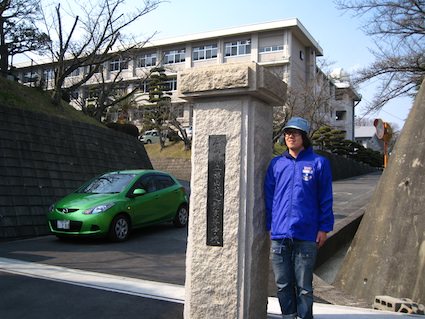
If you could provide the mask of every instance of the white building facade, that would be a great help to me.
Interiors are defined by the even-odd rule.
[[[168,80],[168,87],[172,95],[172,103],[178,119],[184,126],[190,126],[192,119],[192,106],[177,96],[177,75],[181,70],[219,64],[247,62],[254,62],[268,69],[275,74],[290,87],[299,86],[301,82],[313,81],[317,73],[316,59],[323,55],[323,50],[297,18],[232,28],[173,38],[148,43],[133,53],[131,57],[116,58],[105,63],[103,70],[105,78],[110,80],[114,78],[114,74],[118,73],[127,91],[131,90],[136,85],[140,86],[137,103],[143,105],[147,99],[142,97],[148,93],[147,81],[140,85],[140,79],[146,77],[150,69],[158,65],[165,67]],[[361,98],[352,88],[349,82],[341,78],[329,78],[331,105],[328,124],[347,131],[347,139],[354,139],[354,106]],[[48,62],[36,61],[36,63],[15,65],[15,74],[23,84],[31,85],[35,81],[42,79],[46,90],[52,88],[54,62]],[[90,96],[90,91],[97,83],[97,77],[94,77],[76,92],[72,92],[71,99],[83,98],[89,101],[95,97]],[[78,80],[85,70],[81,68],[68,77],[65,86]],[[133,123],[141,120],[141,113],[134,109]],[[110,122],[116,120],[118,116],[109,118]]]

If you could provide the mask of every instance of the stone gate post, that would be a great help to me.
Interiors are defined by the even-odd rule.
[[[272,154],[272,106],[284,105],[286,86],[282,80],[264,68],[254,63],[247,64],[231,64],[188,70],[181,73],[178,78],[180,97],[193,102],[193,128],[191,189],[189,229],[186,264],[186,296],[184,314],[185,319],[234,318],[247,318],[258,319],[267,317],[267,307],[269,260],[269,238],[265,228],[265,212],[263,196],[263,181],[266,169]]]

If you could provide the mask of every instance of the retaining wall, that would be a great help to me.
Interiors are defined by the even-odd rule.
[[[326,156],[330,161],[332,169],[333,179],[338,180],[365,174],[376,171],[377,169],[365,164],[355,161],[351,159],[327,153],[322,153],[322,155]],[[186,181],[190,181],[191,173],[191,159],[186,159],[165,158],[161,159],[150,159],[154,168],[160,170],[172,173],[172,174],[178,178]]]
[[[0,238],[20,237],[41,235],[48,234],[46,215],[48,208],[53,202],[77,188],[85,181],[104,172],[123,169],[153,168],[143,145],[134,137],[110,129],[33,112],[0,106]]]
[[[169,172],[179,179],[186,181],[190,181],[191,175],[191,159],[171,158],[163,158],[161,159],[151,159],[151,162],[154,168],[158,170]]]

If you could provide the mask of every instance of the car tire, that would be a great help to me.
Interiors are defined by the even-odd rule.
[[[147,140],[146,142],[147,144],[151,144],[153,142],[151,140]]]
[[[128,217],[124,215],[118,215],[116,216],[115,216],[111,223],[109,231],[109,236],[110,240],[117,242],[124,241],[128,239],[130,232],[130,223]]]
[[[187,225],[189,216],[188,207],[185,205],[181,205],[177,211],[177,212],[173,220],[173,224],[177,227],[184,227]]]

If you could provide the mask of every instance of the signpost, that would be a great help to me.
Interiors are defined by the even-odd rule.
[[[375,119],[374,121],[374,125],[376,129],[376,134],[378,138],[379,139],[383,140],[384,144],[384,168],[386,168],[388,163],[388,143],[390,140],[392,136],[392,129],[389,123],[382,121],[382,119]]]

